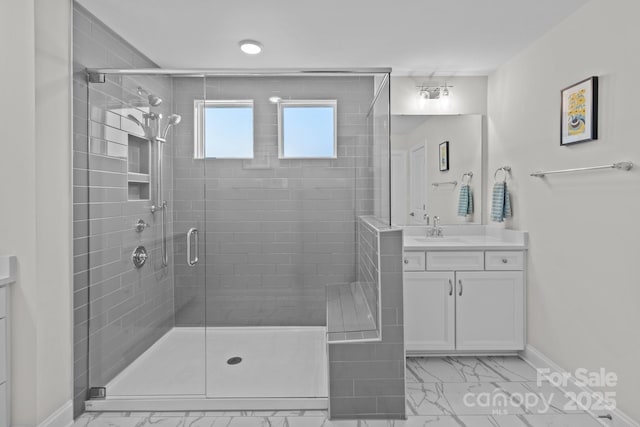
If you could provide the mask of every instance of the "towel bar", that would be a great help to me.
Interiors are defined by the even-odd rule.
[[[567,169],[562,170],[542,171],[536,171],[530,174],[530,176],[537,177],[543,177],[547,175],[554,174],[568,173],[586,171],[608,169],[617,169],[625,171],[628,171],[633,168],[633,162],[624,161],[607,165],[599,166],[588,167]]]
[[[446,182],[438,182],[432,183],[432,186],[437,187],[441,186],[442,185],[452,185],[457,186],[458,182],[456,181],[448,181]]]

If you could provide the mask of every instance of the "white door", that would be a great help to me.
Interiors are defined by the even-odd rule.
[[[405,331],[405,346],[407,352],[417,352],[443,350],[453,350],[455,346],[455,328],[454,323],[455,319],[454,272],[405,272],[404,281],[404,309]]]
[[[409,224],[424,224],[426,220],[426,159],[425,144],[420,144],[411,148],[409,152]]]
[[[407,195],[408,197],[407,184],[408,171],[407,164],[407,151],[391,151],[391,223],[395,225],[405,225],[408,223],[407,212]]]
[[[522,271],[505,272],[485,272],[456,272],[456,350],[524,350],[524,280]]]

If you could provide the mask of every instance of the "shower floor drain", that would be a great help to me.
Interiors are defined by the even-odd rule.
[[[227,364],[230,365],[235,365],[239,364],[242,360],[242,359],[243,358],[235,356],[237,357],[232,357],[227,360]]]

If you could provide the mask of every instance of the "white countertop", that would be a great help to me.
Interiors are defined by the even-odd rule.
[[[528,243],[528,233],[523,231],[509,230],[500,227],[476,225],[454,225],[450,226],[442,226],[444,237],[426,237],[426,227],[422,226],[403,227],[404,239],[404,250],[411,250],[526,250]]]
[[[16,281],[16,267],[17,261],[15,256],[0,256],[0,288]]]

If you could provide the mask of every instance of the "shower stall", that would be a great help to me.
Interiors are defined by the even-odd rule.
[[[141,69],[89,69],[86,74],[86,147],[76,140],[75,255],[86,257],[86,264],[75,273],[87,282],[86,303],[86,355],[87,410],[172,410],[327,409],[327,285],[358,281],[357,218],[366,214],[389,220],[389,70],[307,71],[302,70],[224,71]],[[376,305],[376,289],[366,291],[369,305]]]

